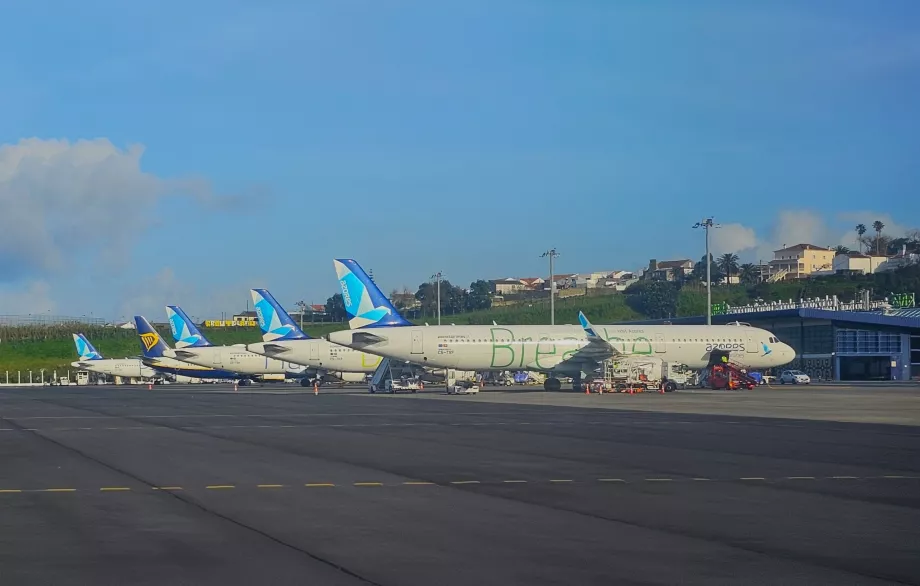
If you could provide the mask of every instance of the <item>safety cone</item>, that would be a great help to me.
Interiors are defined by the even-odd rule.
[[[659,392],[660,394],[664,394],[665,392],[665,383],[661,383],[659,386]]]
[[[150,384],[148,381],[148,390],[152,390],[152,386],[153,386],[151,382]]]
[[[236,382],[234,382],[234,387],[233,389],[235,393],[238,389],[238,383]]]
[[[584,384],[585,392],[585,394],[590,394],[590,388],[589,384]]]
[[[424,390],[424,382],[420,380],[419,383],[419,390]]]
[[[314,385],[314,395],[318,395],[319,387],[318,382],[315,382]]]

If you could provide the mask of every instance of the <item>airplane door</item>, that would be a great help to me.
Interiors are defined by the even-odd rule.
[[[219,351],[213,353],[213,365],[218,366],[222,365],[222,361],[221,352]]]
[[[412,331],[411,348],[411,354],[423,354],[424,350],[423,341],[423,332],[419,329]]]
[[[748,333],[746,339],[745,349],[747,353],[757,353],[759,345],[755,344],[754,337],[752,333]]]
[[[319,345],[316,343],[311,343],[310,345],[309,356],[311,361],[319,361]]]
[[[655,353],[664,353],[667,349],[665,336],[661,333],[656,333],[655,338]]]

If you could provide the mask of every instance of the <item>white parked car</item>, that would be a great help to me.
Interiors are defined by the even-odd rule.
[[[477,393],[481,390],[477,383],[470,381],[459,381],[459,382],[451,386],[447,390],[448,394],[472,394]]]
[[[799,370],[784,370],[779,378],[779,384],[810,384],[810,376]]]

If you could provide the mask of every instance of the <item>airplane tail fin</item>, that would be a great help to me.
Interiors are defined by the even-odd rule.
[[[278,303],[267,289],[250,289],[251,295],[264,342],[283,340],[290,340],[311,339],[297,325],[287,312]]]
[[[80,360],[98,360],[103,358],[102,354],[98,352],[88,339],[81,333],[77,334],[73,334],[73,337]]]
[[[174,305],[166,306],[166,312],[174,340],[176,349],[188,347],[207,347],[212,345],[188,316],[179,306]]]
[[[146,358],[162,358],[164,351],[169,348],[162,339],[159,334],[143,316],[135,316],[135,322],[140,341],[142,355]]]
[[[381,327],[408,326],[413,325],[401,315],[356,261],[351,259],[334,259],[334,263],[341,290],[346,312],[349,317],[349,325],[351,329]]]
[[[583,312],[579,311],[578,318],[580,323],[582,327],[585,332],[586,336],[589,340],[594,339],[602,339],[596,332],[596,331]]]

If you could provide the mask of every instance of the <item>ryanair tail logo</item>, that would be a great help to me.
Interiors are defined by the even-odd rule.
[[[159,335],[156,333],[150,332],[152,333],[144,333],[139,336],[146,350],[149,351],[158,344],[159,340]]]

